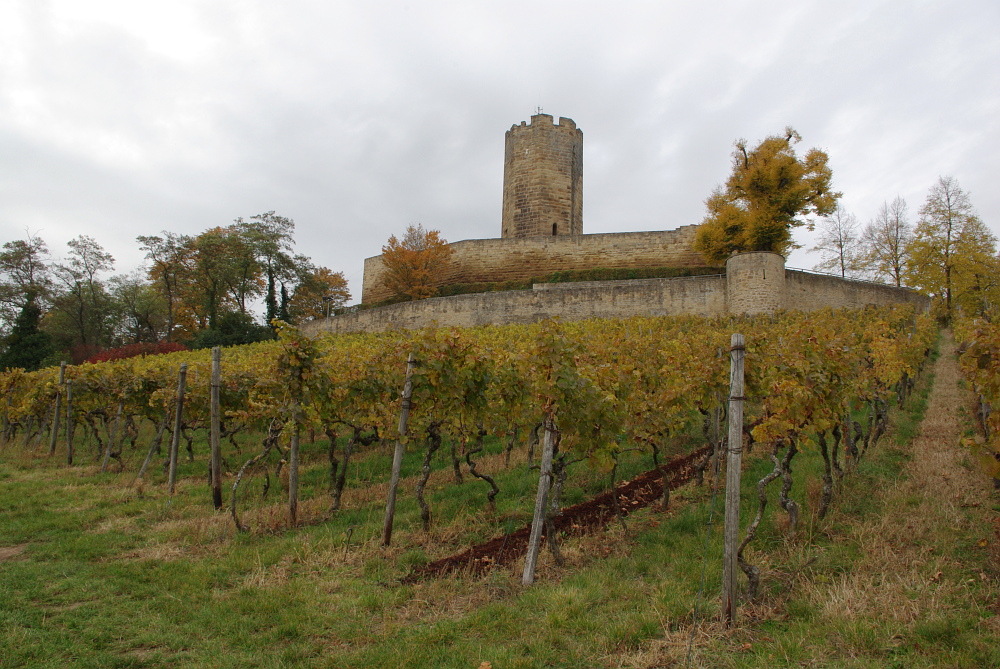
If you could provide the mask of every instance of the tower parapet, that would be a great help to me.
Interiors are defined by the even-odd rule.
[[[505,136],[505,155],[502,223],[502,237],[517,237],[579,235],[583,233],[582,216],[582,162],[583,156],[582,133],[573,120],[561,116],[556,124],[551,115],[538,113],[532,116],[530,122],[512,126]]]

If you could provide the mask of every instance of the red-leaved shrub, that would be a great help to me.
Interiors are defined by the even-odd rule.
[[[160,341],[155,343],[143,342],[131,344],[118,348],[103,351],[86,359],[85,362],[93,363],[117,360],[146,355],[155,355],[190,350],[185,345],[175,342]]]

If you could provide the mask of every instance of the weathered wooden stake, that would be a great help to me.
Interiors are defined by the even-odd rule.
[[[212,363],[210,405],[210,437],[211,459],[211,483],[214,508],[218,510],[222,507],[222,485],[220,439],[221,434],[220,415],[221,356],[221,347],[212,347]]]
[[[737,557],[738,549],[742,446],[745,338],[740,334],[733,334],[731,340],[731,367],[729,407],[729,420],[724,540],[722,613],[723,619],[727,626],[732,624],[736,618],[738,602],[737,579],[738,569]]]
[[[404,437],[406,433],[412,393],[412,373],[415,366],[415,361],[412,353],[408,356],[403,392],[398,431],[399,435],[394,449],[392,468],[383,528],[382,545],[386,547],[390,546],[394,519],[396,496],[400,475],[402,460],[405,449]]]
[[[66,394],[67,398],[66,405],[66,417],[67,425],[66,429],[67,443],[67,464],[73,465],[73,447],[74,427],[72,397],[72,380],[66,381]]]
[[[551,481],[555,428],[550,418],[546,418],[544,425],[545,431],[540,467],[540,473],[532,524],[528,547],[522,579],[522,584],[531,585],[534,579],[541,542],[541,534],[544,527],[546,503]]]
[[[187,363],[181,363],[179,373],[176,401],[175,418],[170,450],[169,471],[169,493],[174,495],[176,480],[176,473],[178,458],[179,442],[181,434],[184,397],[187,368]]]
[[[58,385],[55,400],[54,417],[51,428],[50,446],[49,455],[54,455],[56,448],[60,420],[62,388],[65,383],[65,376],[66,362],[62,361],[60,365]]]

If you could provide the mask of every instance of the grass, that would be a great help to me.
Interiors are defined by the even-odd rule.
[[[287,529],[282,487],[273,481],[267,500],[247,500],[243,517],[253,530],[239,535],[229,516],[212,511],[205,475],[203,442],[195,442],[196,463],[182,462],[177,495],[169,497],[158,466],[141,488],[132,487],[135,461],[127,473],[100,474],[92,453],[81,447],[80,465],[71,468],[11,445],[0,452],[0,660],[2,666],[61,667],[481,667],[630,667],[685,666],[689,641],[694,637],[691,667],[838,666],[852,667],[993,666],[1000,664],[1000,626],[991,607],[998,597],[992,544],[980,546],[994,514],[987,498],[978,506],[951,505],[943,517],[938,501],[914,486],[912,442],[929,394],[926,374],[904,412],[893,412],[893,440],[885,439],[841,485],[829,518],[817,520],[819,456],[813,452],[797,455],[793,496],[804,508],[799,536],[785,536],[784,513],[772,503],[748,559],[762,567],[762,595],[744,608],[739,626],[725,631],[714,621],[721,567],[721,498],[706,552],[710,485],[675,491],[669,513],[647,508],[597,534],[565,539],[566,566],[558,567],[544,551],[535,587],[522,588],[517,564],[476,578],[460,575],[403,586],[398,581],[409,569],[528,522],[537,474],[524,466],[525,448],[514,451],[514,468],[504,470],[500,444],[490,440],[480,462],[503,489],[494,512],[485,507],[486,485],[469,477],[457,485],[444,447],[435,462],[429,492],[435,520],[430,532],[422,532],[412,491],[422,454],[407,453],[393,548],[378,547],[389,455],[385,446],[370,448],[353,459],[343,510],[327,518],[325,441],[305,445],[300,528]],[[607,487],[608,476],[576,466],[566,503],[586,498]],[[757,455],[747,460],[742,517],[749,520],[755,508],[755,483],[771,466]],[[630,455],[622,463],[623,479],[649,467],[648,459]],[[255,452],[247,445],[226,457],[235,466]],[[248,486],[259,495],[262,476]]]

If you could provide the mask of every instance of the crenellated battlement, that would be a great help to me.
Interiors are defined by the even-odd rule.
[[[558,117],[558,123],[554,122],[554,117],[548,114],[540,113],[530,116],[530,122],[523,121],[519,124],[513,124],[508,132],[515,131],[521,128],[537,127],[543,126],[565,130],[578,130],[574,120],[566,117]]]

